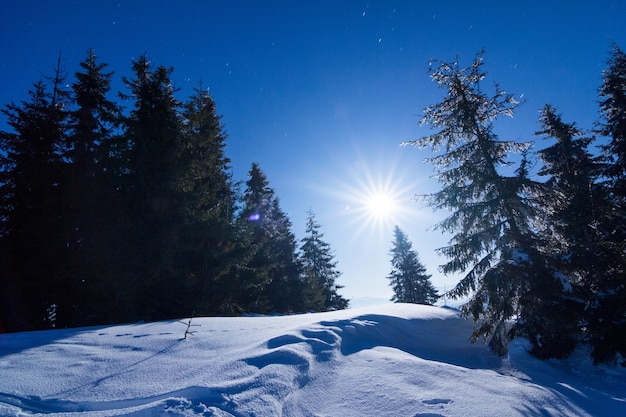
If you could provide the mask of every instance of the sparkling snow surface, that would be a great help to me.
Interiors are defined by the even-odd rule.
[[[0,417],[38,414],[72,416],[317,416],[437,417],[448,416],[626,416],[626,369],[615,366],[591,367],[587,352],[577,351],[568,360],[543,362],[529,357],[524,340],[513,341],[508,357],[497,358],[481,343],[471,344],[468,340],[472,326],[471,322],[461,319],[455,311],[444,308],[402,304],[391,304],[327,313],[274,317],[194,318],[190,330],[196,332],[183,339],[185,324],[175,321],[0,335]]]

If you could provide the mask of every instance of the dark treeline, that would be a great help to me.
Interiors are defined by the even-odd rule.
[[[245,187],[233,181],[229,160],[224,152],[226,136],[211,95],[200,87],[183,102],[177,100],[170,68],[152,65],[144,55],[132,63],[133,78],[124,78],[125,92],[118,94],[127,111],[111,97],[112,72],[90,50],[68,88],[59,62],[53,77],[34,83],[26,101],[8,104],[1,110],[12,130],[0,132],[0,325],[6,332],[173,318],[200,315],[283,312],[345,308],[348,302],[338,294],[337,272],[326,243],[319,239],[313,213],[300,251],[290,223],[259,164],[252,165]],[[317,261],[308,258],[315,250],[326,253],[324,268],[312,269]]]
[[[445,273],[465,273],[464,277],[448,296],[469,299],[461,311],[475,320],[474,340],[485,338],[496,352],[503,354],[510,339],[519,336],[528,338],[534,355],[543,358],[568,356],[579,343],[589,344],[595,361],[618,360],[626,364],[626,229],[626,55],[614,44],[599,89],[599,117],[595,125],[586,131],[564,120],[553,105],[546,105],[540,112],[538,137],[549,141],[549,146],[533,153],[532,143],[500,138],[493,127],[498,118],[512,116],[519,103],[496,84],[493,93],[486,93],[482,53],[466,68],[455,62],[433,61],[430,67],[431,78],[446,92],[443,100],[426,108],[422,122],[432,127],[436,132],[410,143],[433,149],[432,164],[443,189],[425,197],[432,208],[449,210],[449,216],[437,225],[437,229],[453,234],[449,245],[438,250],[450,260],[440,268]],[[597,137],[602,138],[602,145],[591,151]],[[514,165],[512,154],[522,155]]]

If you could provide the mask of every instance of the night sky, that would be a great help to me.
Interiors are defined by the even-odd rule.
[[[172,67],[178,99],[184,101],[195,87],[209,88],[228,134],[226,154],[232,161],[234,179],[245,181],[252,162],[258,162],[293,224],[293,230],[299,240],[304,235],[306,212],[312,208],[343,275],[338,280],[345,298],[392,297],[388,282],[393,225],[399,225],[408,235],[438,289],[451,289],[460,277],[443,277],[436,268],[446,261],[433,250],[446,244],[449,237],[429,229],[446,214],[434,212],[412,196],[437,191],[438,185],[431,177],[432,167],[423,163],[428,151],[399,145],[404,141],[427,135],[428,127],[418,125],[423,108],[440,100],[444,93],[427,76],[429,59],[456,60],[468,66],[479,51],[485,49],[486,91],[495,83],[524,102],[513,119],[497,121],[496,130],[502,139],[535,140],[537,150],[549,144],[536,136],[538,112],[547,102],[557,107],[564,120],[589,130],[598,117],[597,94],[612,42],[626,49],[625,1],[372,1],[63,1],[0,1],[0,106],[25,99],[31,84],[52,73],[60,52],[69,85],[90,47],[115,72],[112,96],[126,91],[120,79],[131,76],[131,61],[145,53],[153,63]],[[370,195],[386,194],[394,204],[383,213],[372,213],[367,203]],[[2,115],[0,129],[8,129]]]

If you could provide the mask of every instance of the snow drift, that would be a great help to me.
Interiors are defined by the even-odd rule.
[[[454,416],[622,416],[626,410],[626,370],[615,367],[592,367],[585,351],[578,351],[567,361],[539,361],[529,356],[523,340],[513,342],[507,358],[496,357],[483,345],[468,342],[472,324],[450,309],[417,305],[393,304],[327,313],[275,317],[193,318],[192,333],[184,340],[186,325],[178,321],[47,331],[0,335],[0,417],[37,414],[72,416],[356,416],[431,417]]]

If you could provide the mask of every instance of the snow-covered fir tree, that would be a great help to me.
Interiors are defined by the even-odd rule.
[[[492,95],[488,95],[481,86],[486,74],[483,69],[483,53],[479,53],[469,67],[461,67],[458,62],[432,61],[430,67],[431,78],[446,92],[443,101],[426,107],[421,123],[431,126],[436,132],[409,143],[433,149],[434,155],[426,160],[435,166],[436,176],[444,188],[425,197],[431,208],[449,210],[451,215],[436,225],[436,229],[453,234],[448,246],[438,250],[450,260],[440,268],[445,273],[465,273],[464,277],[448,295],[454,298],[471,297],[461,309],[464,315],[473,317],[476,325],[471,339],[488,338],[491,349],[500,354],[505,353],[510,338],[509,323],[514,320],[514,334],[523,334],[531,340],[533,352],[539,356],[561,356],[570,346],[562,343],[558,323],[546,323],[545,316],[558,317],[562,307],[559,301],[563,288],[561,281],[555,277],[548,259],[540,251],[541,245],[536,231],[541,229],[539,210],[544,192],[542,185],[528,178],[528,162],[525,156],[514,175],[505,175],[512,169],[508,157],[513,153],[525,153],[531,145],[511,140],[501,140],[496,133],[493,122],[501,116],[512,116],[519,103],[496,84]]]

